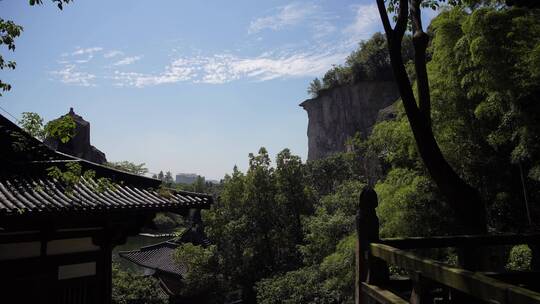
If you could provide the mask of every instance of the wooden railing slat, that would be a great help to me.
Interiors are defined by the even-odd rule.
[[[377,286],[368,284],[362,281],[361,285],[362,291],[378,302],[376,303],[387,304],[407,304],[408,302],[404,300],[397,295],[388,290],[382,288]]]
[[[451,247],[466,247],[470,246],[475,247],[481,246],[504,245],[533,244],[540,244],[540,234],[536,233],[532,233],[528,234],[509,234],[487,235],[470,235],[448,236],[426,237],[391,238],[380,239],[379,243],[402,249],[438,248]]]
[[[370,245],[371,254],[388,262],[407,269],[421,272],[423,276],[478,298],[492,303],[509,304],[536,304],[540,303],[540,294],[514,285],[508,284],[486,276],[480,273],[476,273],[462,269],[449,266],[430,259],[420,257],[412,253],[386,245],[374,243]]]

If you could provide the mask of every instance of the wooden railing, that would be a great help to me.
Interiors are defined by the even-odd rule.
[[[413,303],[417,304],[434,303],[454,303],[458,304],[477,303],[519,304],[531,303],[540,304],[540,293],[517,285],[520,284],[540,290],[540,272],[507,273],[501,272],[487,272],[485,268],[490,251],[487,246],[528,244],[533,252],[532,269],[538,270],[538,250],[540,243],[540,234],[471,235],[423,238],[379,239],[379,222],[375,212],[377,205],[377,197],[374,190],[367,188],[362,191],[356,222],[358,237],[356,259],[356,304],[393,303]],[[418,255],[412,250],[432,248],[447,248],[455,247],[459,253],[457,267]],[[397,266],[408,275],[397,278],[390,278],[389,265]]]

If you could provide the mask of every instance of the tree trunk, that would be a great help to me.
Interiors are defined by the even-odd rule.
[[[486,217],[484,205],[480,199],[478,191],[467,184],[452,168],[444,157],[436,141],[431,127],[429,91],[429,84],[426,69],[426,57],[425,53],[429,38],[422,30],[420,11],[421,0],[411,0],[411,18],[413,22],[413,43],[415,51],[415,66],[418,80],[417,84],[419,100],[418,107],[403,61],[401,53],[401,43],[406,30],[409,17],[408,0],[399,0],[398,18],[394,29],[391,27],[383,0],[377,0],[380,15],[385,29],[393,73],[398,86],[406,113],[415,139],[419,154],[433,180],[441,192],[448,200],[458,219],[468,233],[486,233]]]

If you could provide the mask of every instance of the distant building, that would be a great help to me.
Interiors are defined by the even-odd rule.
[[[199,175],[192,173],[180,173],[176,175],[176,183],[183,184],[192,184],[196,181],[199,176]]]

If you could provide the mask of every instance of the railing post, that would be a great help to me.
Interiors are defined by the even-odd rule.
[[[540,271],[540,248],[539,244],[535,243],[529,243],[528,246],[531,250],[531,256],[530,269],[533,271]]]
[[[386,263],[379,259],[370,256],[370,243],[375,242],[379,240],[379,221],[375,210],[378,205],[378,200],[376,192],[371,187],[367,186],[362,190],[360,197],[356,217],[356,230],[357,234],[356,255],[356,271],[355,294],[355,304],[365,303],[361,288],[361,283],[366,282],[372,284],[380,284],[388,281],[388,268]]]
[[[410,304],[422,304],[433,303],[433,298],[429,295],[429,291],[431,283],[429,280],[422,276],[421,272],[414,271],[410,272],[410,276],[412,283],[412,290],[410,298]]]

